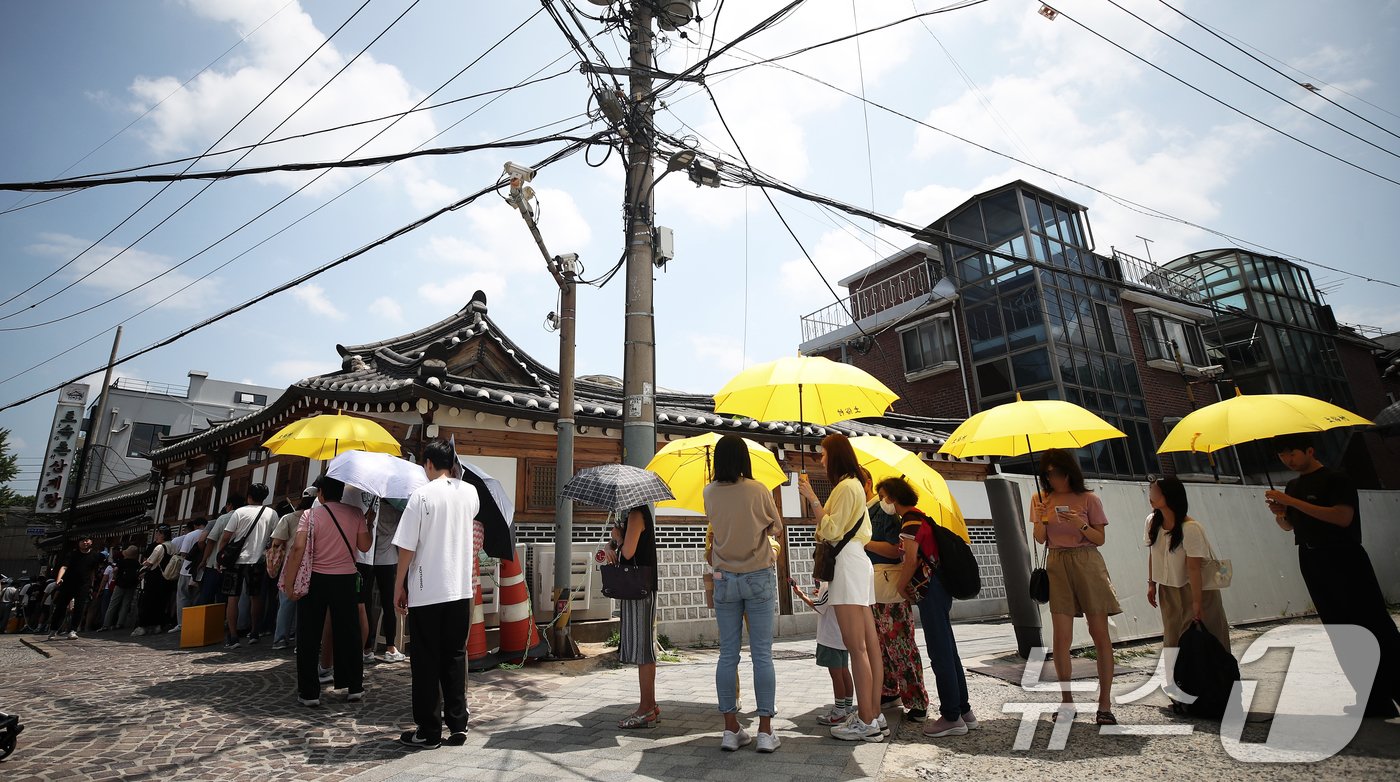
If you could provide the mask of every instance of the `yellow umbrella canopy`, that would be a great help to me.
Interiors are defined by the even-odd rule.
[[[703,489],[713,478],[713,451],[721,436],[716,433],[706,433],[666,444],[652,459],[645,469],[657,474],[670,488],[676,499],[657,503],[661,507],[677,507],[704,513]],[[771,490],[787,482],[788,478],[772,453],[761,445],[742,437],[748,449],[755,479]]]
[[[744,416],[763,421],[794,421],[825,425],[851,419],[881,416],[899,397],[881,382],[859,368],[820,357],[796,356],[749,367],[732,378],[714,397],[716,412]]]
[[[1278,435],[1305,432],[1318,432],[1340,427],[1369,425],[1373,422],[1334,405],[1308,396],[1284,394],[1244,395],[1237,390],[1235,397],[1196,410],[1181,419],[1164,440],[1157,453],[1183,451],[1210,452],[1249,441],[1267,439]]]
[[[952,433],[938,452],[957,457],[986,456],[1019,456],[1043,451],[1051,448],[1076,449],[1102,440],[1128,436],[1095,414],[1072,403],[1056,400],[1021,400],[1019,393],[1015,402],[1003,404],[981,412],[969,418]]]
[[[919,508],[941,526],[951,530],[970,543],[970,538],[964,518],[943,476],[913,453],[884,438],[873,436],[857,436],[849,440],[861,465],[870,471],[874,484],[888,477],[903,477],[919,494]]]
[[[320,415],[299,420],[285,427],[262,445],[275,454],[303,456],[310,459],[329,460],[341,453],[357,450],[401,455],[401,449],[397,440],[379,424],[370,420],[338,413],[334,415]]]

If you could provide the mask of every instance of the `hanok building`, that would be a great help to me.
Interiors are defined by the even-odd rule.
[[[282,427],[305,416],[342,412],[374,419],[401,441],[405,455],[417,454],[430,438],[454,438],[458,453],[501,481],[515,503],[515,537],[525,563],[538,620],[550,616],[553,572],[553,530],[556,508],[556,425],[560,376],[523,351],[488,318],[484,296],[479,293],[461,311],[424,329],[380,342],[336,348],[343,362],[341,371],[302,380],[260,410],[191,435],[170,438],[151,455],[160,478],[156,517],[170,524],[213,512],[226,496],[238,496],[253,480],[269,484],[276,497],[298,494],[326,465],[301,458],[268,455],[259,445]],[[711,624],[702,593],[704,519],[691,512],[659,510],[657,537],[661,567],[660,622],[673,639],[704,634]],[[797,424],[763,422],[715,414],[711,396],[662,391],[656,402],[658,438],[663,442],[706,432],[737,433],[771,447],[789,470],[796,470],[800,460]],[[575,469],[621,461],[621,385],[615,378],[580,377],[576,391]],[[925,455],[936,451],[957,421],[892,414],[883,418],[804,428],[808,463],[815,462],[815,446],[828,431],[880,435]],[[611,617],[612,603],[601,596],[590,557],[606,536],[606,515],[591,507],[575,506],[574,541],[574,620]],[[814,529],[811,519],[789,518],[786,562],[794,576],[809,573]],[[954,483],[969,487],[986,476],[987,460],[932,460],[932,464]],[[969,524],[990,523],[984,500],[969,491]],[[802,513],[794,489],[779,489],[779,501],[788,518]],[[494,608],[490,579],[482,578],[488,623]],[[820,495],[826,490],[824,476],[810,476]],[[987,544],[980,552],[994,563],[995,549]]]

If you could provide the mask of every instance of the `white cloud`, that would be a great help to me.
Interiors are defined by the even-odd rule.
[[[313,314],[337,320],[342,320],[346,317],[345,313],[338,308],[326,297],[324,288],[312,283],[304,283],[290,290],[294,297]]]
[[[370,312],[382,319],[394,323],[400,323],[404,320],[401,306],[394,299],[387,297],[379,297],[372,302],[369,307]]]
[[[195,277],[173,269],[175,264],[166,256],[137,249],[123,250],[123,246],[100,243],[90,249],[88,240],[62,233],[40,233],[38,242],[27,247],[28,252],[49,258],[67,260],[77,258],[64,273],[71,281],[105,295],[119,294],[141,286],[126,298],[147,308],[159,305],[187,309],[218,298],[220,292],[217,278],[212,278],[197,282]],[[162,303],[167,296],[172,298]]]
[[[752,357],[746,355],[739,340],[711,334],[688,334],[686,338],[690,346],[690,355],[699,363],[708,367],[709,371],[727,375],[735,374],[754,361]]]
[[[298,69],[303,59],[325,41],[325,35],[299,3],[259,2],[224,3],[213,0],[186,0],[193,12],[243,31],[258,27],[225,68],[210,68],[182,87],[180,77],[138,77],[130,84],[131,110],[138,114],[155,105],[140,130],[154,153],[165,156],[202,151],[239,123],[217,146],[224,149],[256,143],[270,133],[276,139],[406,110],[423,97],[396,66],[377,61],[371,53],[361,56],[333,81],[329,80],[349,59],[334,43],[323,46],[312,60]],[[245,167],[286,161],[338,159],[348,155],[364,157],[412,149],[439,131],[428,111],[408,115],[392,125],[387,121],[259,148],[237,164]],[[374,180],[377,186],[401,188],[416,208],[429,201],[438,206],[450,189],[432,178],[429,166],[399,164]],[[326,195],[364,177],[364,173],[336,170],[324,174],[307,192],[313,196]],[[285,173],[258,177],[257,181],[293,189],[317,177],[317,173]],[[221,165],[233,165],[242,152],[214,158]],[[286,84],[277,85],[296,69]],[[240,122],[257,105],[253,114]]]
[[[338,371],[341,367],[332,361],[324,360],[294,359],[286,359],[274,363],[267,368],[268,377],[266,382],[261,384],[272,387],[286,387],[295,382],[318,375]]]
[[[847,291],[838,285],[839,280],[881,259],[885,255],[877,255],[863,236],[858,236],[839,230],[824,233],[816,243],[806,243],[813,262],[802,256],[786,261],[781,265],[782,295],[790,301],[813,310],[836,303],[832,293],[822,281],[822,275],[842,297]],[[813,268],[813,263],[822,271],[820,276]]]
[[[554,285],[539,250],[522,217],[515,209],[494,198],[461,210],[467,225],[456,235],[437,234],[429,238],[422,253],[431,281],[418,287],[419,295],[430,303],[461,307],[478,288],[486,293],[489,301],[498,301],[517,283],[528,289],[546,285],[552,289]],[[593,232],[571,195],[566,191],[544,188],[537,191],[542,210],[539,228],[553,254],[575,252],[589,244]],[[603,260],[584,259],[587,274],[601,273],[605,267]]]

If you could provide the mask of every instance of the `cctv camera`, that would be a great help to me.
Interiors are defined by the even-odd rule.
[[[504,164],[504,171],[511,179],[518,179],[523,183],[532,181],[536,174],[534,169],[509,161]]]

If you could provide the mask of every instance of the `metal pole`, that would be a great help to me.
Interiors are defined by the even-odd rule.
[[[574,470],[574,437],[575,431],[574,408],[576,321],[576,267],[572,257],[555,263],[555,276],[561,287],[560,338],[560,393],[557,426],[557,454],[556,487],[562,487],[572,478]],[[579,657],[579,651],[572,639],[569,622],[571,609],[572,539],[573,501],[559,495],[557,502],[554,536],[555,543],[554,594],[555,619],[551,647],[554,658]]]
[[[650,204],[653,176],[651,127],[654,110],[649,95],[652,89],[653,11],[646,2],[632,2],[631,7],[632,22],[630,34],[630,97],[637,102],[631,107],[633,136],[628,146],[625,211],[627,223],[624,366],[623,371],[623,462],[632,466],[646,467],[656,450],[653,285],[653,214]]]
[[[76,488],[72,493],[69,509],[70,515],[68,520],[71,525],[71,512],[76,508],[78,499],[84,492],[84,484],[89,476],[88,468],[94,452],[94,443],[99,425],[106,426],[105,418],[111,380],[123,329],[119,324],[116,329],[112,347],[97,404],[92,416],[88,434],[85,440],[81,459],[78,468],[75,482]],[[101,476],[99,469],[96,473],[99,489]]]
[[[997,476],[989,476],[983,484],[988,496],[995,534],[999,559],[1002,565],[1009,614],[1014,628],[1019,654],[1023,659],[1028,658],[1032,648],[1043,646],[1041,635],[1042,622],[1040,608],[1029,596],[1030,555],[1025,538],[1025,523],[1022,516],[1018,487],[1013,481]]]
[[[577,255],[551,256],[529,205],[520,179],[512,179],[508,201],[522,216],[561,292],[559,373],[560,387],[556,447],[556,513],[554,529],[555,562],[553,575],[555,587],[552,596],[554,607],[553,629],[550,644],[553,658],[576,658],[580,651],[571,638],[570,620],[572,589],[572,500],[559,495],[558,491],[574,476],[574,420],[577,275]]]

